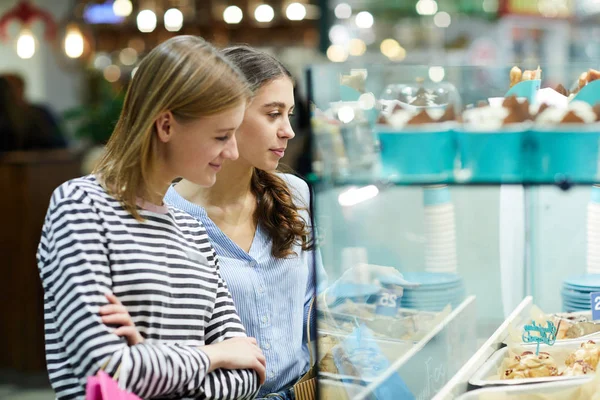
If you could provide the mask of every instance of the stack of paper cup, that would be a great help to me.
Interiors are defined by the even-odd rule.
[[[600,185],[594,185],[592,188],[591,199],[588,205],[587,226],[587,270],[588,274],[600,274]]]
[[[457,263],[456,230],[454,206],[451,201],[449,188],[445,185],[433,186],[425,187],[423,192],[424,196],[424,208],[425,226],[426,246],[425,259],[426,271],[431,272],[457,273]]]

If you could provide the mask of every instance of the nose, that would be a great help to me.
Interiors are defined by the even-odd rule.
[[[283,124],[283,125],[278,132],[278,137],[282,139],[292,139],[295,137],[295,133],[292,128],[290,120],[288,116]]]
[[[239,154],[237,144],[236,135],[234,134],[227,142],[226,146],[224,149],[222,153],[222,157],[225,159],[236,160],[239,156]]]

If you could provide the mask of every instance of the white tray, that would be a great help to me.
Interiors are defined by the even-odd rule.
[[[482,387],[496,385],[518,385],[545,382],[570,381],[584,379],[588,379],[594,375],[572,376],[560,376],[535,378],[517,379],[501,380],[498,374],[498,370],[502,364],[503,360],[508,356],[508,347],[503,347],[495,352],[473,375],[469,381],[472,386]],[[540,345],[540,351],[547,352],[554,357],[558,349],[565,350],[574,351],[580,347],[581,343],[587,342],[587,340],[572,340],[557,342],[552,346],[544,345]],[[535,344],[520,345],[525,350],[535,352],[537,348]],[[559,368],[564,365],[564,358],[555,358]]]
[[[529,384],[514,386],[495,386],[471,391],[464,394],[454,400],[487,400],[485,395],[494,394],[495,396],[505,394],[507,399],[511,399],[513,396],[522,395],[551,394],[558,392],[562,390],[574,389],[584,384],[593,378],[593,376],[588,376],[586,381],[582,379],[575,381],[559,381],[540,384]],[[498,397],[493,397],[494,399],[498,399]]]

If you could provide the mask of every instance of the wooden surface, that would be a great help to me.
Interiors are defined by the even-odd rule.
[[[45,371],[43,324],[43,292],[37,268],[35,255],[50,197],[54,189],[63,182],[81,175],[79,158],[65,150],[40,152],[17,152],[0,154],[0,208],[3,213],[0,235],[1,274],[0,283],[0,302],[2,309],[0,316],[0,368],[21,371]]]

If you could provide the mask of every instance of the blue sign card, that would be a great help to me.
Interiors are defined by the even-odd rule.
[[[385,286],[380,290],[380,291],[376,299],[376,305],[375,314],[377,315],[392,316],[390,317],[396,316],[397,310],[399,306],[402,295],[403,290],[400,286],[398,289],[391,289]]]
[[[555,343],[556,339],[557,332],[557,328],[552,321],[546,321],[546,327],[539,325],[534,321],[532,319],[532,324],[524,326],[524,332],[522,335],[522,339],[524,343],[536,343],[536,355],[539,355],[539,350],[540,342],[551,346]]]
[[[591,292],[590,295],[591,303],[592,317],[593,321],[600,320],[600,292]]]

